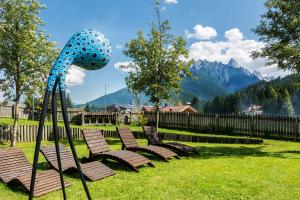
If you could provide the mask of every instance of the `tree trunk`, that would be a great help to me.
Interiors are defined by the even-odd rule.
[[[17,65],[17,72],[15,80],[15,93],[16,95],[14,107],[14,117],[13,130],[11,136],[11,147],[15,147],[17,142],[18,123],[19,115],[19,103],[21,94],[20,93],[20,87],[21,89],[20,82],[20,67],[21,66]]]
[[[160,106],[156,105],[156,129],[158,132],[159,124],[159,107]]]
[[[14,117],[13,130],[11,134],[11,147],[15,147],[16,145],[17,139],[16,141],[17,136],[18,126],[19,110],[19,101],[16,101],[14,107]]]

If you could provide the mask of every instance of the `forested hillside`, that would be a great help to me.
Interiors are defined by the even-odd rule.
[[[223,96],[217,96],[211,101],[205,104],[203,109],[205,113],[239,113],[241,112],[252,104],[263,106],[263,114],[276,115],[278,114],[283,115],[300,115],[300,98],[299,81],[300,75],[290,75],[283,78],[278,78],[268,82],[266,81],[262,81],[232,94]]]

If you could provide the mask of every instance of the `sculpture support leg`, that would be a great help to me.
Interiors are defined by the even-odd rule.
[[[42,137],[43,128],[45,119],[47,114],[49,100],[51,93],[51,92],[46,90],[44,98],[43,103],[42,109],[40,117],[38,131],[36,139],[36,145],[35,149],[33,165],[31,178],[30,193],[29,198],[30,200],[33,198],[34,190],[36,175],[38,164],[38,160],[40,148]]]
[[[52,113],[53,131],[55,141],[55,145],[56,149],[57,160],[59,171],[61,181],[61,185],[63,193],[63,196],[64,200],[66,200],[66,195],[64,181],[62,169],[61,159],[60,155],[59,144],[58,140],[59,140],[57,125],[57,97],[56,88],[55,86],[52,95]]]
[[[66,130],[67,135],[71,149],[75,162],[76,165],[83,185],[88,199],[91,200],[91,198],[90,193],[88,188],[83,174],[81,168],[77,155],[73,142],[69,121],[67,113],[66,96],[65,91],[61,91],[60,89],[60,96],[61,100],[62,112],[63,117]]]

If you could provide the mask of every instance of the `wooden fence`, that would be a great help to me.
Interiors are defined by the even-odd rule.
[[[183,129],[195,131],[202,131],[218,133],[244,134],[254,136],[265,136],[294,139],[295,140],[299,139],[300,119],[299,117],[285,116],[275,116],[257,115],[253,116],[247,115],[214,114],[186,113],[185,113],[161,112],[159,118],[159,126],[167,128]],[[148,124],[152,124],[152,125],[156,123],[156,116],[155,112],[145,112],[144,114],[148,119]]]
[[[0,117],[4,117],[13,118],[14,116],[14,106],[12,105],[0,105]],[[25,107],[20,105],[19,108],[19,118],[22,119],[28,119],[28,115],[29,116],[27,112],[26,111]]]
[[[14,118],[14,105],[6,105],[0,104],[0,117]],[[81,121],[80,115],[83,111],[82,109],[74,108],[68,108],[68,117],[70,121],[72,121],[80,123]],[[31,116],[30,111],[26,110],[25,106],[24,105],[20,105],[19,108],[19,118],[22,119],[27,119],[31,118]],[[57,115],[58,121],[63,121],[62,111],[59,109],[58,108]],[[51,121],[51,111],[49,108],[46,118],[46,120]],[[35,113],[35,117],[37,116]]]
[[[81,120],[81,116],[80,114],[84,112],[82,109],[74,108],[68,108],[68,117],[69,121],[71,121],[75,122],[79,124]],[[63,117],[62,112],[59,108],[57,112],[57,117],[58,121],[63,121]],[[50,121],[52,120],[51,117],[51,110],[48,110],[47,118],[49,122]]]
[[[207,136],[185,135],[176,134],[172,133],[159,133],[162,139],[168,140],[172,140],[188,142],[203,142],[212,143],[243,144],[260,144],[264,142],[260,139],[256,139],[243,137],[238,138],[234,137],[220,137],[212,136],[214,137]],[[38,126],[34,125],[19,125],[18,127],[17,142],[34,142],[36,139],[38,128]],[[0,125],[0,142],[6,142],[10,140],[10,136],[12,132],[12,126],[6,125]],[[54,139],[52,128],[53,127],[49,125],[45,125],[43,131],[42,137],[42,141],[53,141]],[[101,130],[105,138],[119,138],[118,133],[114,130]],[[73,139],[82,139],[81,128],[71,128],[71,131]],[[64,127],[58,127],[59,137],[62,141],[63,140],[67,139],[66,133]],[[133,131],[135,138],[142,139],[147,139],[143,132],[139,131]]]
[[[97,125],[114,124],[114,126],[117,122],[118,113],[113,113],[95,112],[82,112],[79,117],[81,122],[81,125]]]

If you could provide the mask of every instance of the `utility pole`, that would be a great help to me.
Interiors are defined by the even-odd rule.
[[[109,85],[110,84],[105,84],[105,113],[107,113],[107,101],[106,97],[107,93],[107,88]]]

